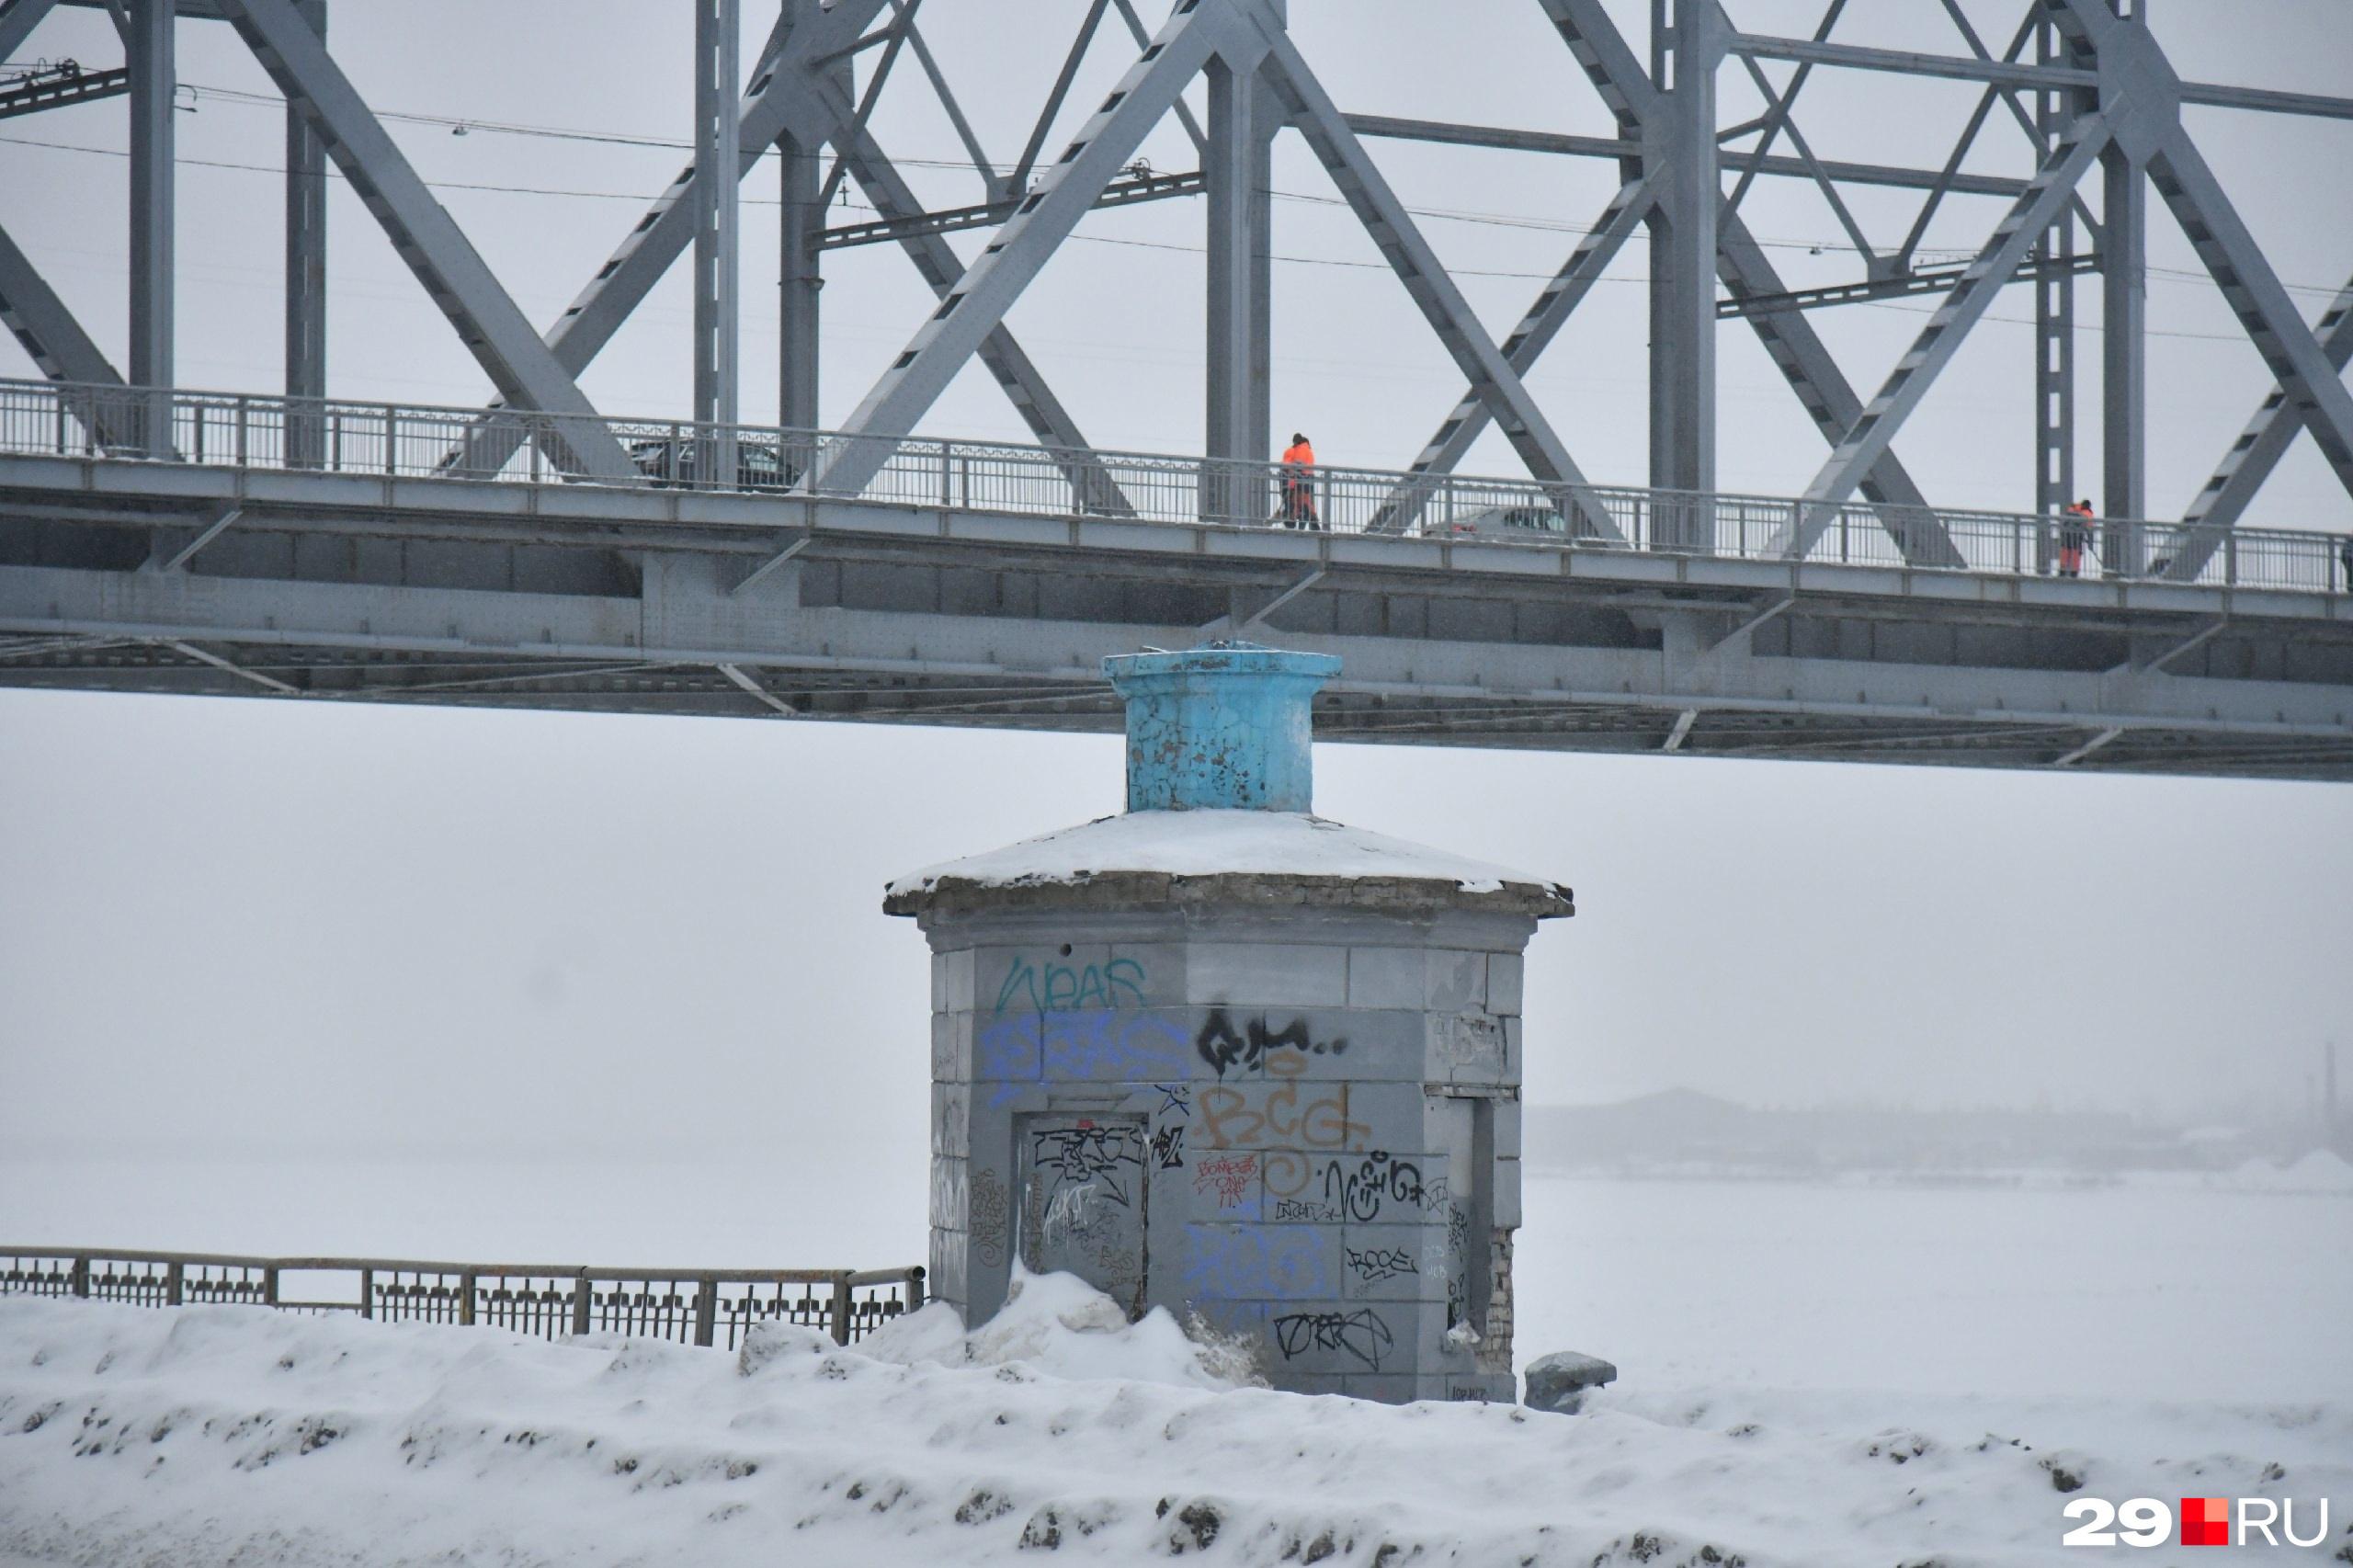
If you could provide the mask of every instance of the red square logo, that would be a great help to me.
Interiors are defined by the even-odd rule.
[[[2179,1515],[2180,1544],[2187,1546],[2228,1546],[2229,1540],[2230,1502],[2225,1497],[2186,1497],[2181,1499]]]

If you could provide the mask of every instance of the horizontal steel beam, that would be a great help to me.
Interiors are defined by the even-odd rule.
[[[1587,136],[1349,112],[1344,121],[1358,135],[1507,150],[1622,160],[1643,156],[1643,144],[1632,139]],[[1927,190],[1939,187],[1940,171],[1823,159],[1818,166],[1835,179],[1849,183]],[[1814,169],[1802,157],[1759,154],[1750,150],[1724,146],[1717,154],[1721,169],[1731,174],[1753,169],[1761,174],[1814,181]],[[1946,187],[1954,192],[2010,198],[2026,188],[2023,179],[1962,174],[1955,176]]]
[[[1969,267],[1965,265],[1908,272],[1896,277],[1720,300],[1716,307],[1719,317],[1745,317],[1887,299],[1950,291],[1968,278]],[[2034,282],[2047,271],[2089,274],[2100,270],[2101,259],[2095,252],[2063,257],[2055,267],[2030,261],[2013,274],[2013,282]]]
[[[85,73],[70,76],[55,74],[36,77],[0,92],[0,119],[12,118],[57,108],[124,95],[131,91],[130,74],[126,67],[107,71]]]
[[[1018,200],[1006,200],[840,226],[823,231],[819,242],[820,249],[835,249],[903,241],[913,235],[944,233],[998,225],[1018,209]],[[1207,187],[1200,170],[1183,173],[1146,176],[1116,181],[1102,191],[1093,205],[1098,209],[1202,194]]]

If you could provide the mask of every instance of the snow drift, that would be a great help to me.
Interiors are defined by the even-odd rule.
[[[484,1329],[388,1324],[222,1306],[165,1310],[0,1298],[0,1554],[103,1564],[819,1564],[901,1565],[1063,1558],[1112,1563],[1199,1553],[1227,1563],[1700,1565],[2057,1564],[2064,1489],[2108,1494],[2353,1495],[2353,1419],[2325,1407],[2181,1407],[1645,1388],[1638,1368],[1573,1418],[1479,1404],[1387,1406],[1232,1387],[1244,1369],[1185,1339],[1165,1317],[1131,1325],[1074,1279],[1030,1279],[1009,1312],[970,1335],[944,1312],[917,1315],[853,1350],[789,1325],[761,1331],[736,1355],[604,1336],[551,1344]]]

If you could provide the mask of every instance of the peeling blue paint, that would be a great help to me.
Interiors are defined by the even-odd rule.
[[[1336,656],[1274,650],[1242,642],[1221,642],[1187,651],[1114,656],[1103,660],[1103,671],[1126,703],[1128,811],[1238,810],[1303,812],[1312,809],[1311,707],[1313,694],[1341,668]]]

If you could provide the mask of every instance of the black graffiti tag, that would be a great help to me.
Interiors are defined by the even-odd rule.
[[[1154,1158],[1154,1169],[1180,1169],[1184,1167],[1184,1127],[1165,1125],[1154,1134],[1150,1144]]]
[[[1347,1266],[1365,1283],[1377,1282],[1411,1274],[1419,1275],[1417,1260],[1404,1248],[1371,1248],[1363,1250],[1345,1248]]]
[[[1345,1353],[1377,1372],[1381,1358],[1393,1346],[1393,1336],[1385,1323],[1369,1308],[1349,1312],[1318,1312],[1286,1314],[1273,1319],[1278,1346],[1287,1360],[1313,1348]]]
[[[1360,1222],[1370,1221],[1379,1215],[1386,1199],[1419,1207],[1425,1199],[1419,1166],[1412,1162],[1395,1161],[1384,1151],[1375,1151],[1366,1155],[1351,1171],[1342,1160],[1329,1161],[1324,1170],[1324,1201],[1343,1208],[1349,1217]]]
[[[1325,1040],[1314,1040],[1304,1018],[1295,1018],[1279,1030],[1270,1028],[1264,1014],[1250,1019],[1238,1030],[1222,1007],[1212,1008],[1196,1038],[1197,1051],[1222,1079],[1229,1068],[1255,1069],[1272,1051],[1286,1048],[1319,1054],[1346,1052],[1347,1042],[1344,1036]]]
[[[1133,1127],[1086,1127],[1041,1130],[1035,1136],[1035,1165],[1054,1173],[1058,1185],[1096,1182],[1106,1199],[1126,1208],[1130,1203],[1125,1174],[1128,1167],[1142,1168],[1142,1140]]]

